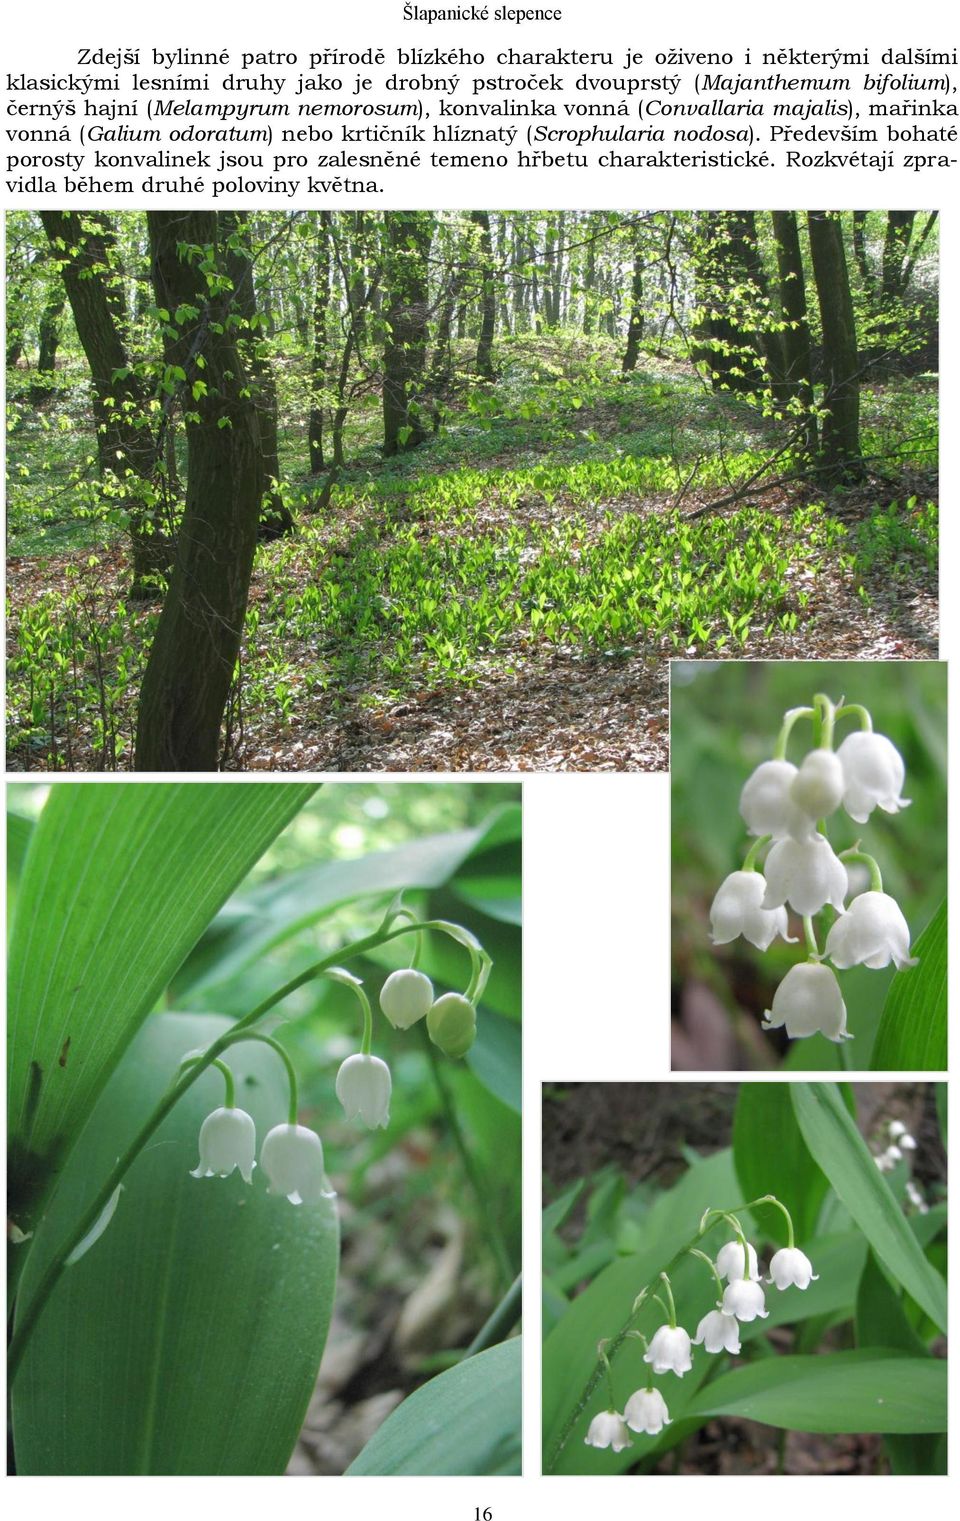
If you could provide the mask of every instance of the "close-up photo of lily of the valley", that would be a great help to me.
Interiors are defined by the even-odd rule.
[[[933,1475],[947,1473],[947,1097],[946,1084],[795,1082],[545,1085],[543,1092],[543,1469],[548,1474],[618,1475],[773,1474]]]
[[[520,797],[516,784],[78,783],[9,786],[7,827],[9,903],[8,1120],[11,1470],[18,1475],[272,1475],[507,1474],[520,1472]]]

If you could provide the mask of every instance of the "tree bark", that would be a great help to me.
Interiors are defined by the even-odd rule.
[[[854,313],[843,242],[842,228],[838,217],[822,211],[809,211],[807,215],[810,249],[823,333],[825,384],[823,402],[827,412],[822,424],[821,459],[823,470],[829,477],[856,478],[863,474],[859,438],[859,400],[858,347]]]
[[[384,457],[390,457],[417,447],[427,437],[418,402],[427,349],[428,299],[427,258],[433,233],[427,213],[400,211],[386,213],[385,281],[388,304],[385,320],[383,403]]]
[[[792,211],[775,211],[771,213],[779,276],[781,308],[786,327],[782,335],[783,373],[783,389],[786,401],[795,398],[803,408],[806,419],[805,441],[806,451],[811,457],[815,456],[817,447],[817,422],[812,410],[814,402],[810,335],[807,310],[804,272],[796,213]]]
[[[484,211],[472,211],[470,219],[479,230],[478,257],[481,280],[481,320],[475,364],[477,372],[484,380],[493,381],[495,377],[492,355],[496,321],[496,287],[493,266],[493,255],[489,214]]]
[[[151,649],[140,695],[135,764],[137,771],[214,771],[219,766],[221,725],[241,641],[264,485],[257,406],[236,337],[238,310],[228,281],[208,283],[207,273],[226,275],[226,260],[216,213],[205,211],[167,212],[147,212],[156,303],[174,315],[185,307],[197,310],[197,317],[187,315],[165,341],[167,361],[185,370],[184,409],[188,456],[187,497],[170,586]]]
[[[330,211],[320,211],[317,229],[313,318],[313,345],[311,369],[311,404],[308,422],[308,438],[311,475],[321,474],[325,469],[324,436],[324,411],[323,398],[326,382],[327,354],[327,327],[330,298]]]
[[[622,370],[625,374],[633,371],[636,367],[641,342],[644,330],[643,291],[643,258],[639,230],[636,230],[630,301],[630,308],[626,347],[622,363]]]

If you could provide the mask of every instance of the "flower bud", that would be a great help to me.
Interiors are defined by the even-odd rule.
[[[395,1028],[405,1030],[426,1016],[433,1002],[433,987],[431,981],[424,973],[414,969],[402,969],[392,972],[382,986],[379,999],[382,1012]]]
[[[785,906],[770,911],[763,908],[761,904],[767,887],[761,872],[744,870],[729,874],[716,893],[710,910],[712,939],[714,945],[726,944],[741,935],[760,950],[765,951],[778,934],[786,941],[794,943],[788,933],[788,920]]]
[[[777,839],[787,835],[792,814],[792,807],[789,794],[792,783],[797,774],[797,767],[784,760],[770,760],[759,765],[744,784],[740,799],[740,812],[750,834],[758,836],[770,835]]]
[[[336,1080],[336,1093],[348,1120],[358,1119],[370,1129],[385,1128],[389,1122],[389,1109],[392,1083],[389,1067],[381,1059],[371,1055],[356,1054],[349,1057],[341,1064]]]
[[[794,1247],[779,1249],[771,1259],[769,1283],[775,1283],[779,1291],[791,1286],[795,1286],[805,1291],[812,1282],[820,1277],[813,1272],[812,1264],[803,1252]]]
[[[765,1011],[766,1017],[762,1024],[763,1029],[784,1027],[789,1038],[801,1038],[820,1033],[836,1043],[851,1038],[846,1032],[846,1010],[837,978],[831,969],[819,963],[808,961],[792,967],[774,994],[771,1010]]]
[[[237,1168],[245,1182],[250,1183],[255,1162],[256,1135],[254,1122],[251,1116],[238,1108],[218,1108],[203,1120],[199,1136],[199,1160],[197,1168],[190,1175],[197,1178],[214,1176],[227,1177]]]
[[[269,1180],[268,1193],[287,1197],[293,1204],[314,1204],[331,1195],[324,1172],[324,1160],[322,1142],[314,1131],[300,1125],[282,1124],[273,1128],[265,1137],[261,1150],[261,1165]]]
[[[644,1361],[651,1365],[655,1373],[660,1374],[670,1371],[681,1377],[692,1368],[691,1343],[689,1335],[682,1327],[672,1327],[663,1324],[654,1334],[644,1355]]]
[[[756,1249],[747,1242],[747,1251],[749,1266],[748,1274],[744,1274],[744,1245],[737,1239],[725,1244],[719,1251],[716,1262],[716,1270],[719,1276],[729,1280],[740,1279],[746,1276],[755,1281],[759,1281],[760,1277]]]
[[[901,797],[905,771],[903,760],[898,750],[885,735],[861,731],[849,734],[838,748],[837,755],[843,769],[844,781],[843,805],[850,817],[864,823],[877,805],[885,812],[894,813],[908,806],[910,801]]]
[[[817,835],[810,840],[802,843],[786,838],[773,844],[765,863],[766,892],[762,904],[763,909],[774,909],[788,903],[801,915],[814,915],[829,903],[842,913],[847,886],[847,875],[843,865],[824,836]]]
[[[640,1389],[630,1396],[626,1404],[623,1418],[629,1428],[635,1432],[656,1436],[667,1425],[671,1424],[667,1406],[661,1392],[656,1389]]]
[[[763,1288],[759,1283],[745,1279],[733,1279],[728,1284],[724,1294],[721,1308],[723,1313],[745,1323],[750,1322],[757,1318],[766,1318],[769,1313],[765,1307],[765,1298]]]
[[[882,969],[893,961],[898,969],[917,964],[916,958],[910,958],[910,934],[908,925],[896,900],[884,892],[868,891],[855,898],[847,911],[840,916],[830,929],[826,942],[826,954],[838,968],[843,969],[862,964],[872,969]]]
[[[717,1308],[703,1317],[699,1323],[693,1345],[703,1345],[706,1352],[712,1354],[726,1351],[732,1354],[739,1354],[741,1350],[738,1321],[736,1317]]]
[[[823,748],[810,751],[805,757],[789,789],[790,800],[802,813],[814,821],[828,817],[840,806],[844,791],[844,777],[842,765],[836,753]]]
[[[614,1411],[606,1411],[595,1416],[591,1422],[584,1443],[597,1448],[612,1448],[613,1452],[618,1452],[632,1445],[623,1417]]]
[[[453,1058],[463,1057],[474,1043],[476,1032],[476,1011],[472,1003],[461,994],[447,993],[434,1002],[427,1016],[427,1027],[430,1038],[445,1054]]]

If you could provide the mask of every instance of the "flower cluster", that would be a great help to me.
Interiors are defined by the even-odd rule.
[[[785,715],[773,758],[762,762],[743,785],[739,810],[753,843],[741,869],[729,874],[717,891],[710,911],[712,943],[723,946],[741,936],[764,952],[778,936],[790,944],[788,908],[802,919],[807,958],[792,967],[776,990],[761,1027],[784,1030],[791,1039],[819,1033],[838,1043],[853,1037],[846,1030],[846,1009],[836,971],[860,965],[875,969],[912,966],[909,928],[896,900],[884,892],[878,863],[856,845],[837,854],[829,840],[827,820],[842,813],[857,823],[866,823],[876,807],[892,815],[909,805],[902,795],[905,764],[891,740],[873,731],[871,714],[860,705],[834,702],[817,693],[810,708],[791,709]],[[801,719],[813,721],[814,744],[797,767],[785,758],[792,727]],[[835,724],[854,715],[862,726],[833,748]],[[869,871],[869,888],[857,892],[848,869],[858,864]],[[822,953],[813,920],[821,912],[829,917]]]
[[[917,1142],[902,1121],[894,1120],[886,1125],[886,1144],[881,1151],[874,1154],[874,1158],[877,1168],[884,1173],[893,1172],[902,1161],[909,1165],[910,1155],[917,1150]],[[929,1206],[920,1187],[913,1178],[907,1178],[904,1187],[905,1198],[919,1214],[929,1214]]]
[[[683,1377],[693,1367],[693,1348],[702,1346],[706,1354],[740,1354],[740,1325],[769,1316],[757,1252],[745,1236],[738,1217],[728,1211],[708,1209],[700,1221],[699,1236],[725,1222],[735,1234],[720,1249],[715,1260],[694,1246],[688,1252],[706,1265],[713,1276],[718,1296],[715,1307],[701,1318],[693,1338],[679,1323],[669,1274],[662,1272],[657,1282],[666,1296],[652,1295],[668,1318],[648,1339],[628,1324],[617,1343],[634,1338],[644,1343],[643,1361],[650,1367],[646,1385],[636,1390],[625,1402],[622,1413],[617,1410],[607,1339],[599,1344],[598,1354],[608,1384],[608,1407],[592,1418],[585,1440],[586,1445],[620,1451],[631,1444],[630,1432],[657,1435],[671,1422],[665,1397],[653,1384],[653,1376],[667,1374]],[[772,1205],[785,1215],[788,1244],[771,1255],[766,1283],[781,1292],[794,1286],[805,1291],[817,1277],[809,1259],[794,1243],[793,1223],[788,1209],[771,1194],[744,1206]],[[631,1322],[643,1306],[651,1290],[645,1287],[634,1302]]]

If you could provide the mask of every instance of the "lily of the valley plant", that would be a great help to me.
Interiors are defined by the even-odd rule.
[[[419,920],[396,898],[375,931],[311,967],[276,991],[205,1049],[186,1053],[169,1088],[120,1159],[85,1213],[55,1255],[19,1323],[8,1354],[8,1376],[12,1380],[34,1328],[62,1273],[92,1248],[112,1220],[128,1170],[173,1107],[205,1070],[216,1067],[225,1081],[224,1103],[203,1120],[197,1142],[199,1161],[183,1170],[206,1187],[237,1172],[245,1184],[256,1187],[262,1174],[267,1192],[296,1206],[315,1206],[335,1196],[326,1175],[323,1144],[317,1132],[299,1123],[298,1079],[289,1053],[279,1041],[255,1026],[283,999],[313,978],[324,977],[347,987],[359,1002],[363,1025],[359,1051],[345,1058],[339,1069],[334,1087],[347,1119],[373,1129],[388,1126],[392,1078],[387,1063],[373,1053],[373,1012],[361,980],[334,962],[365,954],[405,934],[416,937],[412,967],[390,973],[380,991],[380,1009],[393,1028],[404,1032],[423,1019],[430,1041],[449,1058],[462,1059],[473,1044],[477,1026],[477,1008],[492,967],[491,958],[468,929],[444,920]],[[261,1140],[258,1166],[255,1120],[236,1104],[235,1077],[225,1058],[234,1045],[253,1040],[270,1047],[285,1067],[289,1088],[289,1107]],[[471,975],[463,993],[445,993],[436,999],[430,979],[416,967],[424,933],[443,933],[469,951]]]
[[[667,1394],[654,1384],[654,1376],[672,1375],[681,1378],[692,1369],[697,1347],[707,1356],[725,1353],[736,1357],[740,1352],[740,1325],[767,1318],[765,1283],[783,1291],[794,1287],[805,1291],[817,1277],[808,1258],[795,1244],[792,1218],[786,1206],[771,1194],[737,1207],[740,1212],[768,1204],[782,1212],[787,1226],[787,1245],[772,1254],[766,1279],[761,1276],[757,1252],[745,1236],[737,1212],[709,1208],[700,1219],[697,1241],[722,1224],[732,1236],[718,1251],[715,1259],[694,1244],[685,1251],[702,1262],[713,1277],[717,1296],[715,1308],[700,1319],[693,1337],[679,1322],[670,1275],[664,1270],[636,1296],[629,1321],[614,1338],[604,1338],[598,1345],[599,1373],[606,1387],[607,1405],[592,1417],[584,1443],[618,1452],[632,1444],[631,1433],[656,1436],[671,1422]],[[649,1366],[646,1383],[629,1394],[620,1410],[615,1390],[612,1360],[618,1350],[635,1340],[643,1345],[643,1362]],[[633,1321],[651,1296],[663,1310],[665,1322],[648,1338],[632,1326]]]
[[[756,837],[740,869],[730,874],[719,887],[710,910],[713,944],[724,945],[741,936],[765,952],[776,937],[795,945],[800,937],[789,935],[789,908],[801,918],[806,957],[791,968],[776,991],[761,1028],[784,1029],[791,1039],[820,1033],[837,1043],[853,1038],[846,1028],[847,1013],[837,972],[859,965],[879,970],[893,963],[898,970],[912,965],[909,928],[896,899],[884,892],[880,866],[858,843],[836,854],[829,840],[829,820],[839,814],[865,825],[876,807],[893,816],[910,804],[902,795],[905,771],[902,757],[889,739],[873,731],[871,714],[860,704],[833,701],[820,692],[809,707],[792,708],[785,714],[773,757],[758,766],[741,789],[740,812],[749,834]],[[813,746],[796,766],[785,757],[793,726],[803,719],[813,724]],[[860,724],[834,749],[836,725],[847,718]],[[866,868],[870,887],[861,891],[852,884],[848,867]],[[822,916],[819,937],[815,919]]]

